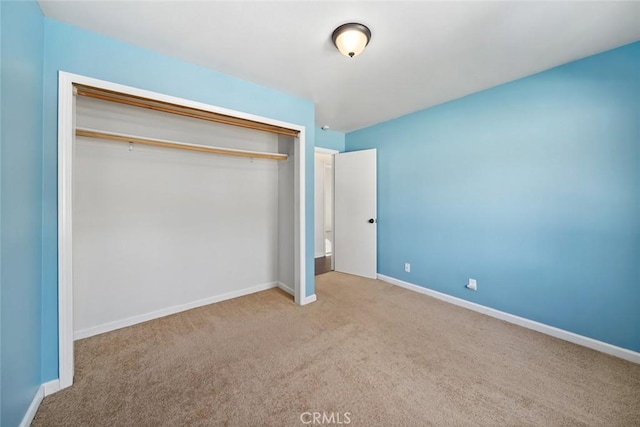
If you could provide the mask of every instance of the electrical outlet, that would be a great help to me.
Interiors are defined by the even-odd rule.
[[[410,271],[410,263],[405,263],[405,272],[409,273]]]
[[[468,284],[467,283],[466,287],[471,290],[477,291],[477,281],[474,279],[469,279]]]

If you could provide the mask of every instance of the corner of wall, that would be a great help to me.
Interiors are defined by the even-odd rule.
[[[318,127],[314,128],[316,138],[315,139],[315,147],[319,147],[324,148],[335,150],[341,152],[345,152],[345,134],[339,132],[328,130],[324,130]]]

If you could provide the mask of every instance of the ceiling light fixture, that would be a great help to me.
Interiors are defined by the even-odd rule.
[[[368,44],[371,38],[371,31],[365,25],[358,23],[346,23],[335,29],[332,35],[332,39],[337,49],[345,56],[353,57],[360,54]]]

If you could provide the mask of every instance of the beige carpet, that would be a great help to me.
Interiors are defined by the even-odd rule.
[[[289,296],[276,289],[200,308],[77,342],[75,385],[43,400],[33,426],[218,426],[301,426],[314,421],[312,412],[324,413],[324,421],[361,426],[463,426],[470,425],[549,426],[572,425],[613,426],[640,426],[640,366],[423,296],[382,282],[333,273],[316,277],[318,302],[302,308],[293,304]]]

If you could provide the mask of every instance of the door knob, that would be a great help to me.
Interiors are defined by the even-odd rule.
[[[375,223],[375,219],[372,218],[367,221],[372,224]]]

